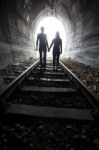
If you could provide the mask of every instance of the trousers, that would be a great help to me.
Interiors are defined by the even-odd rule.
[[[40,65],[42,66],[46,66],[46,51],[45,50],[41,50],[39,51],[40,55]]]
[[[53,65],[54,67],[56,65],[58,68],[59,62],[60,53],[54,52],[53,53]]]

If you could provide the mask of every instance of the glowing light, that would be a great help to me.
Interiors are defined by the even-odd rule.
[[[57,18],[53,17],[46,17],[48,18],[44,18],[38,25],[35,32],[35,41],[37,37],[37,34],[41,32],[40,30],[41,26],[43,26],[45,30],[44,31],[47,35],[47,37],[49,45],[50,47],[51,42],[55,36],[56,32],[59,31],[60,35],[61,39],[62,37],[63,45],[63,52],[65,47],[66,41],[66,36],[65,29],[63,25]]]

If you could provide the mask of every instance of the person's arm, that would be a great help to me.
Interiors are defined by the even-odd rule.
[[[53,40],[50,46],[49,50],[49,52],[51,48],[54,43],[54,40]]]
[[[39,37],[37,34],[36,46],[36,51],[38,49],[38,45]]]
[[[47,42],[47,35],[46,38],[46,45],[49,50],[48,40]]]
[[[61,49],[60,52],[62,55],[62,41],[61,39],[60,48]]]
[[[47,39],[47,36],[45,36],[46,40],[45,38],[46,42],[46,46],[47,48],[49,53],[49,47]]]

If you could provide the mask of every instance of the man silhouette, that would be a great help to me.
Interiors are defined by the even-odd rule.
[[[53,39],[49,49],[49,52],[51,48],[53,45],[53,66],[55,70],[55,63],[57,60],[56,68],[57,70],[59,63],[59,58],[61,53],[62,55],[62,38],[61,40],[60,36],[59,32],[56,32],[56,37]]]
[[[46,65],[46,52],[48,47],[48,43],[46,34],[44,32],[44,27],[41,27],[41,34],[40,32],[37,36],[36,47],[37,50],[38,48],[38,42],[39,44],[39,49],[40,59],[40,63],[41,67],[44,67],[45,69]]]

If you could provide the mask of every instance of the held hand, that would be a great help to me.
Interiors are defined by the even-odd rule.
[[[50,52],[50,48],[48,48],[48,52]]]
[[[62,51],[59,53],[62,54]]]

